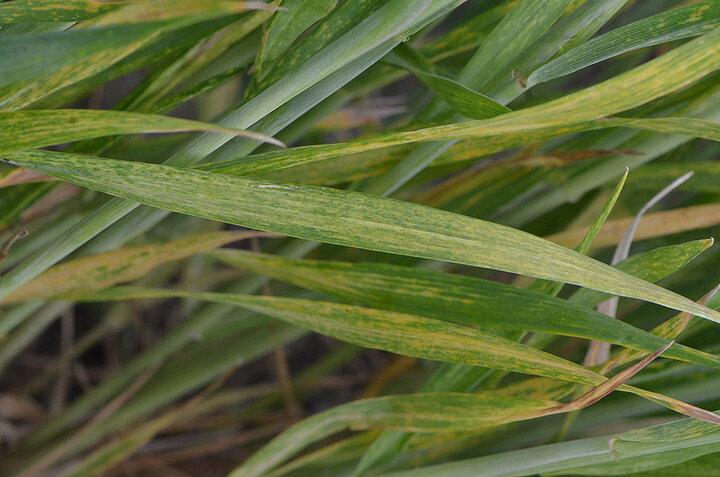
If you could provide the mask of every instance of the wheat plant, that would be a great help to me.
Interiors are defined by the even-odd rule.
[[[720,222],[720,1],[648,0],[7,0],[0,8],[0,476],[449,476],[609,475],[716,476],[720,465],[720,300],[720,255],[712,239]]]

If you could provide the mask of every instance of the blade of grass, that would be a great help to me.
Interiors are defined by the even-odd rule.
[[[281,4],[285,11],[280,12],[274,16],[268,25],[263,36],[263,40],[258,51],[258,57],[255,63],[256,72],[254,76],[255,82],[264,78],[271,67],[295,40],[308,28],[333,10],[337,4],[337,0],[286,0]]]
[[[86,20],[120,7],[120,5],[107,2],[99,2],[92,0],[75,0],[71,2],[60,0],[16,0],[0,6],[0,23],[29,23],[52,22],[72,22]]]
[[[713,239],[694,241],[667,247],[661,247],[633,256],[618,264],[617,268],[625,272],[652,282],[657,281],[681,269],[714,243]],[[601,302],[610,297],[610,295],[587,289],[579,289],[567,299],[570,301],[588,307],[595,307]]]
[[[199,166],[204,170],[239,175],[252,175],[310,162],[325,160],[347,154],[354,154],[408,144],[445,140],[474,139],[485,137],[497,139],[502,144],[499,149],[506,149],[566,134],[618,127],[624,127],[656,132],[680,134],[720,141],[720,122],[689,118],[654,118],[650,119],[608,118],[579,122],[568,125],[571,121],[560,124],[554,112],[537,116],[532,114],[538,107],[505,114],[498,118],[389,134],[369,139],[337,144],[294,147],[282,153],[272,152]],[[476,110],[477,114],[488,114],[484,105]],[[590,116],[593,112],[588,109],[583,112]]]
[[[16,83],[0,88],[0,108],[4,111],[18,110],[43,100],[43,106],[59,107],[71,103],[90,91],[93,87],[132,71],[151,65],[182,48],[188,48],[193,42],[206,37],[233,22],[234,16],[224,16],[208,20],[167,22],[167,25],[156,28],[145,36],[140,36],[134,41],[120,43],[114,48],[105,49],[84,57],[52,74]]]
[[[703,34],[717,27],[720,22],[720,9],[715,1],[704,1],[674,9],[630,24],[599,36],[573,49],[556,59],[535,70],[529,77],[527,83],[530,86],[569,74],[596,63],[633,50]]]
[[[144,276],[160,264],[181,259],[197,253],[238,241],[260,236],[267,237],[267,233],[251,232],[218,232],[200,235],[192,235],[174,241],[157,244],[125,248],[103,254],[89,256],[70,261],[50,269],[0,302],[6,304],[34,300],[46,300],[61,296],[72,296],[87,290],[99,290],[117,283],[126,282]]]
[[[283,143],[263,134],[233,129],[200,122],[163,116],[128,112],[92,110],[69,110],[40,110],[0,113],[0,151],[4,153],[46,146],[107,135],[158,132],[210,131],[247,137],[285,147]]]
[[[713,424],[685,420],[644,429],[652,433],[644,441],[628,440],[636,430],[613,436],[601,436],[507,452],[473,459],[469,459],[408,471],[385,474],[389,477],[421,477],[439,475],[454,477],[477,476],[484,477],[517,476],[566,471],[584,465],[610,464],[644,456],[654,456],[660,453],[678,450],[689,450],[705,447],[704,451],[711,452],[717,449],[720,434],[716,432],[717,426]],[[681,426],[687,427],[694,431],[674,440],[667,440],[673,431]],[[697,431],[704,430],[704,434]]]
[[[170,26],[170,22],[153,22],[147,23],[116,26],[94,29],[82,29],[65,32],[51,32],[23,37],[12,37],[0,39],[0,55],[4,60],[0,70],[0,86],[34,79],[40,76],[55,72],[98,54],[102,55],[109,51],[131,48]]]
[[[206,254],[224,263],[267,275],[306,288],[333,294],[352,303],[358,302],[368,306],[486,328],[538,332],[581,337],[605,335],[608,341],[632,348],[641,344],[643,351],[652,352],[667,343],[657,340],[651,340],[647,333],[622,322],[608,319],[603,315],[586,308],[530,290],[517,288],[491,281],[383,264],[332,262],[290,259],[234,250],[220,250]],[[702,353],[704,358],[687,356],[693,361],[700,358],[705,365],[719,362],[714,356]],[[678,357],[679,345],[666,353],[666,357]],[[528,306],[520,309],[516,303],[524,303]]]
[[[454,111],[468,118],[477,120],[491,118],[511,111],[510,109],[498,103],[492,99],[473,90],[456,81],[437,75],[432,65],[408,45],[404,43],[397,46],[393,52],[400,59],[400,66],[407,69],[420,79],[426,86],[452,107]]]
[[[194,17],[205,16],[209,17],[235,14],[249,10],[266,10],[275,11],[276,7],[263,2],[242,2],[223,0],[155,0],[151,2],[129,3],[82,24],[82,26],[96,28],[119,24],[135,24],[139,21],[143,22],[164,21],[187,17]]]
[[[393,396],[353,402],[316,415],[297,424],[280,435],[230,474],[234,477],[264,475],[288,458],[314,442],[345,429],[358,430],[372,428],[396,429],[419,432],[429,432],[477,429],[519,419],[536,411],[554,406],[554,402],[517,398],[511,399],[490,397],[477,394],[431,393],[421,393],[404,396]]]
[[[575,284],[619,295],[643,299],[719,321],[720,314],[673,293],[625,274],[613,268],[524,232],[504,226],[416,205],[353,192],[307,186],[298,186],[157,165],[76,156],[45,151],[8,154],[14,163],[98,190],[166,209],[306,239],[490,268]],[[330,210],[323,204],[333,204]]]

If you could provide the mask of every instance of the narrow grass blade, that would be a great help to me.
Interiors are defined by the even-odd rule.
[[[415,75],[429,88],[448,104],[456,112],[468,118],[477,120],[491,118],[511,111],[510,109],[488,97],[477,92],[454,80],[437,75],[432,65],[408,45],[404,43],[395,48],[394,52],[400,60],[400,66],[410,71]]]
[[[388,134],[370,139],[338,144],[296,147],[281,153],[268,153],[235,160],[229,160],[203,166],[202,169],[229,174],[244,175],[256,174],[310,162],[333,158],[347,154],[355,154],[409,144],[445,140],[475,139],[486,137],[500,144],[493,145],[501,150],[552,138],[566,134],[618,127],[624,127],[648,131],[679,134],[720,141],[720,122],[690,118],[652,118],[648,119],[608,118],[589,121],[583,121],[573,124],[564,123],[558,124],[555,114],[543,114],[538,117],[530,114],[537,107],[504,114],[499,118],[444,126],[437,126],[418,130]],[[516,124],[516,120],[522,124]]]
[[[76,156],[42,151],[7,155],[14,163],[91,188],[166,209],[311,240],[491,268],[574,284],[624,296],[643,299],[720,322],[720,314],[678,295],[633,277],[585,256],[512,228],[417,205],[363,194],[318,187],[290,185],[164,166]]]
[[[685,6],[647,18],[638,21],[599,36],[575,48],[533,72],[526,83],[530,86],[569,74],[596,63],[633,50],[699,35],[712,30],[720,24],[720,8],[715,1],[710,0]]]
[[[86,20],[121,7],[117,4],[106,2],[98,2],[94,0],[74,0],[70,2],[62,0],[16,0],[0,6],[0,23],[29,23],[52,22],[70,22]]]
[[[154,245],[125,248],[110,252],[81,258],[53,267],[37,278],[4,299],[0,303],[5,304],[34,300],[46,300],[61,297],[69,298],[80,295],[90,290],[99,290],[115,284],[129,281],[144,276],[160,264],[184,258],[197,253],[228,244],[235,241],[256,237],[268,236],[264,233],[254,232],[218,232],[201,235],[193,235],[170,242]]]
[[[438,475],[453,477],[467,477],[474,476],[487,477],[516,476],[554,473],[559,474],[571,472],[579,467],[594,465],[617,465],[625,461],[645,456],[649,459],[662,457],[663,453],[684,450],[690,452],[694,449],[698,451],[693,457],[715,451],[720,440],[720,433],[716,432],[718,428],[715,424],[688,420],[684,420],[609,436],[601,436],[507,452],[472,459],[468,459],[407,471],[384,474],[388,477],[426,477]],[[644,438],[640,440],[635,437],[644,434]],[[606,475],[607,470],[600,475]]]
[[[263,475],[293,455],[316,441],[345,429],[359,430],[373,428],[397,429],[419,432],[429,432],[465,430],[473,430],[519,419],[536,411],[553,406],[554,402],[519,398],[499,398],[477,394],[423,393],[404,396],[392,396],[350,403],[316,415],[297,424],[280,435],[230,474],[234,477],[247,477]]]
[[[598,217],[593,223],[581,242],[577,247],[576,250],[580,253],[586,254],[602,229],[605,224],[608,217],[613,210],[626,181],[630,170],[626,168],[625,174],[622,177],[616,186],[611,195],[607,200],[602,209]]]
[[[473,278],[381,264],[359,264],[291,259],[240,251],[219,250],[207,254],[216,260],[292,283],[301,287],[333,294],[350,302],[358,302],[368,306],[486,328],[567,335],[576,337],[605,336],[607,341],[632,348],[641,344],[643,351],[652,352],[667,343],[650,338],[649,334],[620,321],[610,319],[586,307],[574,305],[538,292]],[[720,360],[709,354],[685,349],[678,345],[665,353],[667,357],[687,356],[688,360],[718,367]],[[527,307],[517,307],[517,303],[524,303]]]
[[[183,296],[234,305],[279,319],[300,327],[308,329],[358,345],[393,352],[399,354],[447,362],[456,362],[480,366],[499,368],[531,374],[535,373],[589,383],[597,383],[597,375],[571,362],[503,338],[454,324],[423,317],[361,307],[308,300],[273,297],[250,296],[216,293],[196,293],[179,291],[121,287],[100,292],[87,299],[98,300]]]
[[[154,64],[169,53],[174,54],[178,48],[186,48],[199,38],[210,35],[217,29],[222,28],[232,21],[230,16],[197,22],[185,21],[139,24],[138,28],[144,24],[148,30],[147,34],[127,35],[113,47],[99,50],[70,60],[69,64],[52,73],[13,83],[0,88],[0,111],[15,111],[44,100],[55,107],[63,106],[76,100],[94,86],[118,77],[128,72]],[[122,30],[125,26],[108,27]],[[148,25],[157,25],[151,31]]]
[[[121,24],[134,24],[138,22],[161,21],[173,20],[186,17],[192,17],[196,18],[229,15],[250,10],[276,10],[276,7],[263,2],[242,2],[223,0],[155,0],[151,2],[130,3],[94,19],[83,25],[89,25],[95,28]]]
[[[256,70],[255,77],[259,80],[266,76],[267,72],[288,48],[305,30],[332,11],[337,4],[337,0],[286,0],[281,4],[284,10],[276,14],[269,23],[263,36],[263,40],[258,51],[258,57],[255,63]]]
[[[0,40],[0,56],[4,59],[0,69],[0,86],[36,78],[62,69],[97,54],[102,54],[107,51],[135,43],[153,35],[168,25],[162,22],[152,22],[139,24],[106,27],[97,29],[82,29],[69,32],[52,32],[22,37],[8,37]]]
[[[681,269],[714,244],[714,239],[709,239],[694,241],[659,248],[635,255],[618,264],[616,268],[632,275],[651,282],[655,282]],[[610,295],[587,289],[579,289],[567,299],[570,301],[588,307],[595,307],[601,302],[610,297]]]
[[[40,110],[0,113],[0,152],[5,153],[102,136],[148,132],[210,131],[247,137],[284,147],[283,143],[262,134],[246,131],[241,131],[205,123],[170,117],[146,114],[115,111],[87,110]]]

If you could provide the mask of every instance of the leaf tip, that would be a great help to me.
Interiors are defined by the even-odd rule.
[[[708,303],[715,295],[719,290],[720,292],[720,283],[717,284],[719,285],[717,285],[698,301],[699,304],[703,304],[704,305]]]

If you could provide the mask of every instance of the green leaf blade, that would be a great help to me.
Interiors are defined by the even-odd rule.
[[[505,226],[417,205],[364,194],[318,187],[284,184],[156,165],[90,158],[46,152],[29,152],[7,155],[14,163],[97,190],[165,209],[306,239],[393,253],[440,260],[505,271],[574,284],[615,294],[650,301],[720,322],[720,314],[683,297],[633,277],[587,257],[524,232]]]

